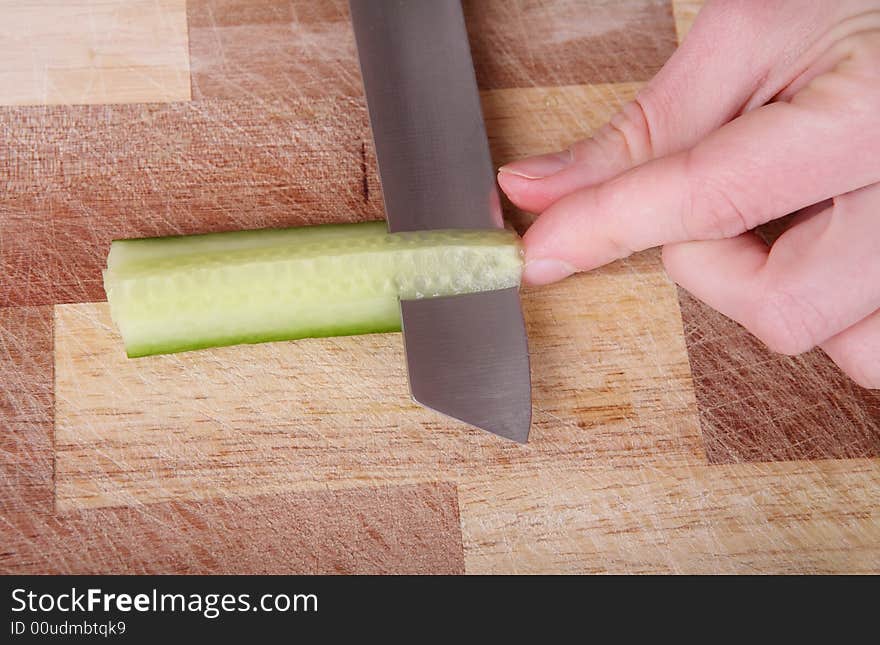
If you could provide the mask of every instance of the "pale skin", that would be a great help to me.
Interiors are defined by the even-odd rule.
[[[663,246],[662,260],[670,277],[699,299],[746,327],[773,351],[795,355],[819,346],[860,386],[880,389],[880,0],[720,0],[706,5],[681,47],[637,97],[591,138],[574,143],[568,150],[516,161],[499,169],[499,185],[517,206],[540,215],[524,236],[527,283],[546,284],[656,246]],[[793,212],[798,212],[784,232],[770,247],[750,229]]]

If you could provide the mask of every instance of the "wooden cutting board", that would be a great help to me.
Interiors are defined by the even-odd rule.
[[[742,329],[675,289],[653,250],[550,287],[524,291],[534,387],[534,425],[528,445],[514,445],[421,409],[409,400],[399,334],[265,344],[128,361],[108,317],[99,272],[113,238],[382,218],[381,193],[345,2],[294,0],[47,0],[39,5],[0,0],[0,457],[0,572],[471,572],[880,572],[880,396],[852,384],[818,351],[794,359],[771,354]],[[663,65],[690,24],[700,3],[659,0],[466,0],[468,27],[495,162],[560,148],[598,127]],[[523,228],[530,218],[509,208],[507,214]]]

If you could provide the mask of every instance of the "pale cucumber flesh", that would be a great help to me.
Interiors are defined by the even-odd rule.
[[[104,282],[112,318],[121,331],[128,356],[133,357],[227,345],[315,337],[393,331],[400,328],[398,299],[445,296],[519,286],[522,264],[518,236],[505,230],[470,231],[466,229],[387,234],[384,222],[361,223],[116,241],[112,242]]]

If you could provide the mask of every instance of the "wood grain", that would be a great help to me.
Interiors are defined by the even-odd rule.
[[[707,454],[712,463],[754,461],[880,457],[880,392],[868,390],[855,384],[819,349],[796,357],[774,354],[742,327],[703,304],[682,290],[680,294],[681,310]]]
[[[551,2],[483,0],[463,2],[478,83],[482,90],[506,88],[639,81],[649,80],[676,46],[675,24],[668,0],[558,0]],[[283,3],[276,0],[193,0],[188,2],[193,98],[247,98],[257,101],[268,99],[363,95],[348,9],[345,0],[317,3],[310,0],[295,0]]]
[[[92,104],[183,101],[190,99],[189,59],[185,0],[43,0],[36,2],[0,1],[0,105]]]
[[[334,96],[362,97],[363,92],[347,1],[315,2],[311,0],[280,2],[276,0],[191,0],[187,3],[192,74],[193,98],[245,98],[257,104],[264,100],[298,100]]]
[[[867,573],[880,571],[880,510],[877,505],[877,491],[880,484],[880,460],[862,460],[722,466],[631,469],[574,473],[534,473],[513,477],[499,476],[489,483],[478,485],[463,484],[460,489],[466,568],[469,573],[842,573]]]
[[[11,531],[0,558],[0,572],[85,574],[150,573],[206,574],[220,572],[231,574],[288,574],[463,573],[463,558],[455,488],[447,484],[428,484],[419,486],[371,488],[343,491],[316,491],[308,494],[259,496],[243,500],[231,499],[166,503],[77,511],[42,518],[37,535]]]
[[[54,513],[54,472],[53,417],[54,413],[52,307],[0,308],[0,572],[24,571],[29,565],[31,544],[42,550],[53,534],[47,527]],[[45,558],[58,554],[47,550]]]
[[[10,519],[18,517],[30,523],[36,515],[54,511],[54,448],[53,444],[54,400],[53,320],[51,306],[40,307],[0,308],[0,520],[0,535],[5,536]]]
[[[201,498],[435,481],[490,480],[500,473],[580,471],[584,468],[705,463],[673,287],[656,268],[656,257],[644,256],[555,287],[525,294],[524,303],[532,357],[534,425],[528,446],[505,442],[419,407],[409,400],[400,334],[390,334],[245,346],[134,360],[126,359],[103,303],[56,306],[56,496],[59,509],[133,504],[193,497]]]
[[[506,443],[413,406],[408,397],[398,334],[240,347],[134,361],[125,359],[102,300],[99,271],[111,238],[382,217],[381,197],[344,1],[317,3],[300,0],[191,0],[186,6],[194,101],[158,104],[179,87],[158,75],[151,104],[0,108],[0,484],[0,573],[12,572],[624,572],[880,572],[880,523],[876,491],[880,472],[877,456],[877,401],[856,390],[817,353],[794,360],[766,354],[738,327],[688,302],[666,278],[653,251],[548,288],[524,292],[535,389],[532,440],[526,447]],[[465,3],[494,162],[559,148],[591,134],[663,64],[675,32],[684,35],[699,3],[688,0],[491,2]],[[140,3],[92,2],[120,16]],[[178,16],[181,3],[152,2],[149,9]],[[107,93],[129,91],[106,69]],[[181,40],[173,33],[155,31],[173,53]],[[151,17],[127,28],[151,34]],[[0,29],[13,9],[0,2]],[[513,213],[521,227],[532,221],[529,214]],[[82,97],[84,80],[68,75]],[[90,34],[76,44],[86,48],[96,42]]]
[[[464,0],[463,4],[478,84],[483,89],[642,81],[650,80],[676,47],[675,25],[669,0],[574,0],[550,2],[536,2],[529,0]]]

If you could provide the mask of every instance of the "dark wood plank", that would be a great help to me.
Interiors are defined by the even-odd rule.
[[[677,40],[670,0],[463,0],[478,83],[482,89],[646,81],[656,73],[676,48]]]
[[[819,349],[795,358],[772,353],[742,327],[680,290],[680,305],[707,456],[712,463],[817,459],[838,459],[880,456],[880,392],[860,388],[844,374]]]
[[[26,537],[8,524],[1,528],[4,547],[0,565],[1,573],[182,574],[295,574],[464,573],[464,564],[456,490],[453,484],[439,483],[410,486],[340,490],[235,499],[218,499],[77,511],[47,518],[37,534]],[[25,509],[18,509],[9,519],[13,522],[27,521]]]
[[[52,308],[48,306],[36,307],[0,308],[0,518],[0,535],[11,531],[10,522],[16,524],[18,518],[28,527],[53,510],[54,447],[53,442],[54,407],[53,386],[54,373]],[[0,552],[7,552],[11,541],[0,537]]]
[[[54,461],[53,428],[54,421],[52,307],[0,308],[0,520],[0,573],[18,570],[24,563],[22,557],[25,551],[40,543],[54,512]],[[55,553],[47,552],[42,558],[51,558]]]

